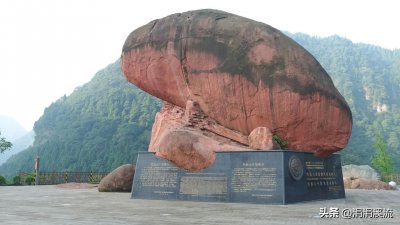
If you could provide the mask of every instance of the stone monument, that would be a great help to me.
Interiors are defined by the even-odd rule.
[[[236,201],[226,196],[236,196],[240,188],[250,185],[255,187],[243,192],[252,195],[264,196],[260,203],[287,203],[287,190],[302,190],[303,196],[320,189],[322,193],[310,198],[292,197],[292,201],[344,197],[343,185],[339,155],[333,153],[345,147],[351,134],[352,122],[351,112],[345,100],[335,87],[330,77],[314,57],[298,44],[278,30],[266,24],[218,10],[199,10],[175,14],[153,21],[133,31],[125,41],[121,58],[121,67],[128,81],[165,102],[153,125],[148,153],[139,154],[133,188],[133,197],[145,197],[150,195],[156,198],[167,198],[201,200],[217,193],[218,197],[210,200]],[[215,191],[199,190],[193,195],[194,187],[205,185]],[[264,192],[272,189],[280,191],[280,197],[276,197],[276,191]],[[252,178],[245,181],[243,173]],[[202,173],[211,174],[200,179]],[[266,184],[275,184],[273,189]]]

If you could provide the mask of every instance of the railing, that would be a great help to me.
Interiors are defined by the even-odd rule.
[[[71,182],[82,183],[91,183],[95,184],[101,182],[99,181],[109,173],[107,172],[39,172],[39,180],[38,184],[41,185],[52,185]],[[20,173],[20,176],[25,176],[30,174],[24,173]]]
[[[19,184],[24,185],[30,185],[34,184],[34,174],[32,173],[23,172],[19,172],[18,175],[20,177],[20,181]],[[33,178],[29,181],[27,180],[30,180],[26,178]]]
[[[71,182],[82,183],[99,183],[102,178],[106,176],[109,172],[40,172],[39,175],[39,184],[41,185],[45,185],[58,184]]]
[[[387,176],[382,176],[382,180],[385,181],[395,181],[399,186],[400,184],[400,174],[396,173],[395,174],[385,175]]]

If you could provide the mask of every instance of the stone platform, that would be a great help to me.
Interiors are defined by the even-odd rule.
[[[336,154],[324,158],[316,157],[311,153],[277,150],[275,151],[237,151],[217,152],[215,161],[209,168],[196,172],[188,171],[177,167],[166,160],[158,158],[153,153],[145,152],[139,154],[136,165],[136,169],[132,192],[132,198],[144,199],[206,201],[217,202],[241,202],[265,204],[285,204],[313,200],[345,198],[341,166],[340,155]]]
[[[184,225],[189,224],[199,224],[241,225],[246,224],[261,225],[270,224],[274,225],[321,224],[356,224],[360,225],[367,224],[386,224],[390,225],[400,224],[400,191],[350,190],[346,190],[346,198],[326,201],[312,201],[286,205],[270,205],[235,203],[222,203],[177,201],[130,199],[130,193],[101,193],[94,189],[67,189],[54,186],[17,186],[4,187],[0,186],[0,224],[15,225],[27,224],[32,225],[75,224],[85,225],[142,224]],[[348,208],[389,208],[393,210],[394,215],[393,219],[378,218],[374,219],[368,218],[348,219],[340,218],[320,218],[319,212],[322,207],[337,207],[341,210]]]

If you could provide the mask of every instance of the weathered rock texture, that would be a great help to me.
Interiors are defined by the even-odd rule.
[[[110,173],[101,180],[98,186],[98,191],[101,192],[130,192],[132,188],[133,179],[135,170],[133,165],[129,164],[125,164],[117,168]]]
[[[394,188],[389,185],[389,184],[382,181],[362,178],[348,177],[346,177],[342,180],[344,180],[344,187],[347,189],[360,189],[379,190],[394,190]]]
[[[270,130],[266,127],[256,127],[250,134],[248,138],[249,143],[249,147],[253,149],[280,149],[280,147],[273,139],[273,135]]]
[[[373,180],[380,180],[380,177],[376,170],[371,167],[367,165],[355,165],[349,164],[351,165],[346,165],[342,167],[343,177],[348,177],[361,178]]]
[[[298,44],[274,28],[262,23],[221,11],[213,10],[199,10],[176,14],[151,22],[133,31],[128,37],[123,48],[121,65],[126,78],[141,89],[179,108],[182,112],[186,111],[187,102],[194,102],[208,119],[212,120],[216,129],[209,131],[213,137],[202,134],[201,130],[187,138],[197,143],[203,138],[214,138],[214,136],[230,139],[237,145],[249,146],[248,137],[255,128],[265,127],[282,139],[288,141],[288,148],[299,151],[309,151],[321,156],[328,155],[345,147],[350,136],[352,124],[352,115],[346,102],[334,86],[332,80],[314,57]],[[157,115],[149,150],[157,151],[157,141],[161,142],[160,135],[166,135],[163,130],[168,128],[166,118],[174,117],[175,111],[165,110]],[[264,142],[263,147],[271,146],[268,140]],[[196,117],[199,123],[203,123],[201,118]],[[204,154],[201,149],[197,154]],[[224,134],[232,134],[234,138]],[[184,140],[186,144],[192,141]],[[186,130],[186,126],[179,128]]]
[[[157,156],[167,159],[174,163],[179,167],[191,170],[200,170],[205,168],[212,164],[215,159],[215,151],[231,151],[249,149],[247,136],[243,135],[239,132],[228,129],[220,125],[214,120],[205,115],[199,108],[196,102],[188,101],[185,109],[168,103],[165,103],[160,112],[156,114],[155,121],[153,125],[151,138],[149,147],[149,151],[156,152]]]

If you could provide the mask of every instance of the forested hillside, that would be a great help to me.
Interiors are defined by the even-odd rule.
[[[135,159],[135,153],[139,151],[146,151],[155,114],[161,106],[161,102],[143,92],[126,81],[123,76],[117,61],[96,74],[90,82],[78,88],[69,96],[64,96],[47,108],[41,118],[35,123],[34,130],[36,134],[34,145],[26,150],[12,157],[0,167],[0,174],[10,177],[20,171],[32,171],[34,157],[39,154],[41,158],[41,170],[46,171],[109,171],[124,163],[133,163]],[[355,44],[348,40],[337,36],[322,38],[313,37],[303,34],[288,34],[316,57],[331,76],[336,86],[348,102],[353,113],[353,132],[348,146],[342,153],[343,164],[371,164],[371,158],[374,153],[375,134],[382,134],[395,161],[396,167],[400,169],[400,50],[393,51],[366,44]]]
[[[304,34],[288,34],[295,40],[313,54],[331,76],[336,86],[346,99],[350,106],[353,114],[353,130],[349,145],[342,153],[343,160],[345,164],[353,163],[356,164],[370,164],[371,157],[374,153],[374,145],[376,134],[382,134],[387,145],[394,158],[397,168],[400,169],[400,50],[391,51],[377,46],[362,44],[356,44],[347,39],[337,36],[333,36],[326,38],[311,37]]]
[[[125,163],[133,163],[136,157],[135,153],[139,151],[147,151],[147,147],[151,129],[155,114],[159,110],[161,102],[150,96],[126,81],[122,74],[119,60],[98,72],[90,82],[78,88],[69,96],[64,96],[46,108],[41,118],[35,123],[34,128],[36,135],[34,145],[23,152],[12,157],[0,167],[0,174],[10,177],[19,171],[32,171],[34,159],[37,154],[41,157],[40,167],[42,171],[109,171]]]

